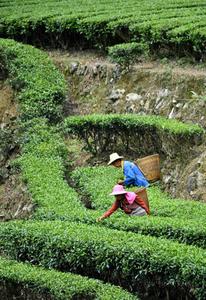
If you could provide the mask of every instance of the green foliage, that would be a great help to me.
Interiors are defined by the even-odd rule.
[[[173,119],[170,120],[164,117],[152,115],[144,116],[133,114],[109,114],[105,115],[101,114],[93,114],[95,115],[78,116],[68,117],[65,121],[65,127],[68,132],[74,130],[79,126],[82,130],[86,125],[87,129],[91,126],[95,126],[106,129],[111,128],[115,126],[119,126],[118,130],[119,130],[125,127],[130,129],[131,127],[135,129],[142,128],[149,129],[150,127],[154,127],[162,131],[165,131],[172,134],[181,136],[182,135],[186,135],[191,136],[196,135],[200,135],[204,133],[204,129],[197,125],[193,125],[184,123]]]
[[[204,17],[206,9],[204,0],[199,0],[195,2],[191,0],[179,0],[162,2],[162,0],[149,1],[145,0],[139,1],[129,0],[126,2],[122,0],[116,0],[98,1],[90,0],[84,1],[80,0],[72,1],[58,0],[58,7],[55,0],[46,0],[45,2],[20,0],[9,1],[5,4],[4,0],[0,0],[1,13],[0,22],[0,36],[5,37],[17,38],[25,41],[47,46],[68,48],[70,46],[81,44],[91,47],[106,48],[115,44],[135,42],[139,43],[147,43],[152,50],[159,54],[161,48],[166,49],[170,55],[180,55],[184,56],[188,53],[192,54],[199,60],[205,57],[205,30],[206,22]]]
[[[73,177],[78,181],[81,188],[81,193],[87,195],[92,201],[92,206],[101,211],[87,210],[79,200],[79,196],[67,183],[64,176],[65,168],[64,164],[67,156],[67,152],[61,136],[56,129],[48,125],[46,120],[36,118],[22,125],[22,139],[23,155],[18,160],[22,170],[22,176],[28,186],[34,202],[38,205],[34,217],[42,219],[57,219],[84,222],[91,224],[96,224],[95,220],[111,203],[113,199],[108,194],[111,190],[113,185],[121,175],[117,169],[108,167],[77,169],[74,173]],[[167,217],[166,219],[161,217],[139,218],[130,219],[126,216],[115,214],[110,220],[104,221],[104,226],[130,231],[140,232],[146,234],[150,234],[158,236],[163,236],[185,242],[191,244],[196,244],[205,248],[205,227],[198,222],[185,220],[180,220],[171,218],[175,216],[179,217],[184,213],[186,219],[199,218],[199,211],[204,209],[203,204],[197,203],[172,201],[157,189],[153,188],[152,196],[150,198],[152,213],[154,215]],[[182,209],[178,209],[180,204]]]
[[[45,294],[55,297],[55,299],[63,300],[76,299],[96,299],[109,300],[117,299],[121,300],[123,299],[127,300],[138,299],[136,297],[118,287],[115,287],[109,284],[104,284],[98,280],[91,279],[82,276],[69,273],[64,273],[53,270],[46,270],[40,267],[34,266],[27,264],[21,263],[3,258],[0,258],[0,282],[5,288],[9,282],[8,288],[11,289],[12,285],[18,284],[18,287],[24,291],[30,289],[33,293],[43,294],[43,299],[45,299]],[[24,292],[20,295],[23,296]]]
[[[148,51],[148,45],[145,43],[139,43],[133,42],[131,43],[117,44],[117,45],[109,47],[108,50],[108,56],[112,62],[119,64],[122,68],[129,69],[134,63],[138,61],[141,55],[147,55]]]
[[[117,183],[118,180],[122,178],[123,174],[122,169],[118,169],[113,167],[99,166],[93,167],[81,167],[77,168],[73,171],[71,175],[72,179],[76,182],[77,186],[82,193],[87,195],[90,198],[92,207],[94,209],[106,209],[112,205],[114,198],[109,195],[112,191],[113,186]]]
[[[31,46],[21,44],[11,40],[0,39],[0,52],[3,59],[2,64],[8,76],[11,85],[17,92],[17,98],[21,105],[21,112],[22,110],[21,118],[27,120],[36,117],[47,117],[50,121],[55,122],[61,119],[62,115],[62,104],[65,98],[66,85],[63,76],[55,67],[45,53]]]
[[[25,122],[21,124],[21,142],[23,150],[23,154],[35,155],[35,157],[48,158],[57,157],[66,161],[67,157],[67,149],[65,145],[63,137],[58,131],[57,127],[53,127],[48,124],[47,119],[39,118],[33,118],[32,120]]]
[[[182,245],[178,243],[152,237],[103,228],[83,224],[60,222],[52,221],[54,222],[15,222],[2,224],[0,228],[0,248],[3,253],[11,256],[17,259],[30,261],[41,265],[48,268],[54,267],[61,270],[75,272],[102,279],[125,286],[135,292],[139,290],[144,293],[147,289],[153,296],[155,290],[164,288],[181,290],[195,299],[205,299],[206,291],[204,287],[205,283],[206,261],[204,250],[191,246]]]
[[[92,207],[98,209],[97,211],[85,209],[79,199],[79,195],[69,186],[64,178],[64,166],[63,161],[59,155],[59,151],[54,153],[46,157],[44,152],[36,152],[35,147],[35,141],[41,139],[37,136],[33,143],[30,141],[28,149],[34,149],[24,153],[22,157],[19,161],[22,169],[23,178],[27,183],[34,202],[38,205],[34,217],[37,219],[48,219],[52,220],[56,219],[72,221],[78,221],[82,223],[95,224],[97,225],[95,219],[103,213],[103,211],[109,207],[113,201],[112,197],[107,195],[111,190],[113,185],[121,174],[116,169],[107,167],[78,169],[73,173],[73,177],[79,184],[81,194],[86,195],[92,202]],[[169,199],[162,193],[158,189],[154,189],[153,196],[149,195],[151,205],[152,213],[156,217],[142,218],[131,218],[120,213],[116,213],[109,219],[104,221],[102,225],[107,227],[153,235],[161,237],[161,236],[200,246],[205,247],[206,235],[206,231],[203,220],[199,217],[199,211],[204,209],[204,205],[196,202],[176,202]],[[55,134],[53,141],[58,145],[62,139]],[[185,218],[181,220],[180,218],[185,212]],[[51,138],[51,131],[48,130],[48,134]],[[182,205],[179,211],[178,204]],[[41,129],[39,133],[41,137]]]
[[[124,148],[124,152],[130,150],[135,149],[135,154],[142,149],[142,141],[145,140],[150,141],[151,145],[147,143],[147,148],[151,148],[151,151],[160,153],[164,151],[161,143],[164,139],[167,143],[171,142],[171,147],[176,143],[179,144],[181,142],[183,151],[188,151],[190,144],[198,144],[202,139],[205,132],[204,129],[197,125],[186,124],[182,122],[173,119],[169,120],[165,117],[150,115],[145,116],[133,114],[109,114],[105,115],[95,114],[93,115],[66,117],[64,124],[64,129],[66,133],[73,134],[82,139],[85,143],[87,150],[95,154],[107,151],[113,151],[121,147]],[[175,150],[175,156],[178,154]],[[142,155],[142,153],[138,153],[138,155]]]
[[[171,216],[175,218],[194,219],[197,223],[199,219],[201,223],[205,217],[206,213],[206,208],[205,204],[197,201],[186,200],[180,199],[173,199],[167,194],[163,192],[157,187],[153,187],[149,188],[148,192],[151,200],[151,206],[153,206],[153,214],[156,215],[165,217],[170,216]]]
[[[29,189],[36,204],[47,208],[48,215],[52,212],[56,214],[60,214],[68,213],[73,208],[74,202],[76,207],[81,206],[75,192],[71,188],[67,188],[68,184],[64,179],[65,165],[67,158],[67,149],[60,134],[58,133],[56,128],[49,126],[44,119],[38,119],[36,118],[22,125],[23,134],[22,135],[22,155],[17,162],[21,166],[23,180],[28,184]],[[75,199],[70,203],[69,199]]]

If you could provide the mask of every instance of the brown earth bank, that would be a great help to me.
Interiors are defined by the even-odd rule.
[[[18,110],[17,105],[14,100],[14,94],[11,88],[2,80],[0,83],[0,151],[0,221],[10,220],[11,219],[27,217],[31,212],[33,208],[33,205],[30,198],[26,188],[17,172],[13,167],[12,164],[14,160],[19,154],[18,133],[18,129],[16,124],[16,120],[18,115]]]
[[[197,123],[206,128],[206,65],[182,67],[175,62],[162,63],[156,61],[144,62],[134,65],[132,69],[128,72],[122,72],[118,66],[92,52],[85,53],[79,52],[80,53],[56,52],[49,53],[55,62],[65,74],[68,82],[68,101],[65,109],[65,113],[81,114],[100,113],[127,113],[150,114],[160,115],[192,123]],[[67,106],[75,109],[71,109],[67,112]]]
[[[93,52],[62,52],[54,51],[49,53],[55,63],[64,73],[68,83],[68,95],[64,110],[65,116],[81,114],[80,115],[95,113],[135,113],[143,115],[149,114],[165,116],[170,119],[176,119],[187,123],[198,124],[206,129],[206,67],[203,65],[189,65],[181,66],[179,62],[171,61],[156,61],[142,62],[134,65],[129,72],[122,72],[119,67]],[[184,145],[180,143],[173,143],[164,136],[160,142],[160,150],[164,155],[161,156],[161,160],[162,182],[165,189],[173,196],[205,201],[206,193],[206,173],[205,169],[206,159],[206,153],[205,140],[202,145],[196,144]],[[136,159],[138,155],[142,156],[151,154],[152,148],[156,151],[157,145],[150,145],[146,139],[143,144],[137,146],[137,150],[140,146],[143,151],[134,153],[123,152],[124,147],[115,149],[128,159]],[[108,160],[108,153],[105,153],[104,161]],[[96,158],[97,162],[102,159]]]
[[[10,174],[8,179],[6,180],[4,184],[0,185],[0,221],[7,221],[13,219],[18,219],[27,218],[30,216],[34,209],[34,204],[33,204],[26,186],[25,185],[22,181],[20,176],[17,174],[10,175],[12,174]]]
[[[7,84],[2,81],[0,84],[0,141],[1,139],[0,148],[0,184],[4,182],[8,176],[9,170],[9,161],[11,156],[18,151],[17,148],[18,148],[17,137],[18,137],[17,130],[15,123],[16,118],[18,114],[17,111],[17,107],[14,101],[14,95],[12,90]]]
[[[0,81],[0,119],[1,129],[5,127],[8,123],[15,119],[18,114],[17,110],[17,106],[14,100],[14,93],[10,86],[5,83],[4,81]]]

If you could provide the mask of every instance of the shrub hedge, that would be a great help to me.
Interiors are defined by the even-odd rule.
[[[50,121],[55,122],[59,121],[62,117],[62,105],[65,98],[66,85],[62,74],[58,71],[45,53],[31,46],[22,44],[11,40],[0,39],[0,53],[1,63],[9,79],[12,88],[17,91],[17,99],[21,105],[21,118],[28,120],[35,117],[47,117]]]
[[[148,45],[145,43],[140,43],[132,42],[134,43],[130,43],[118,44],[114,46],[108,47],[108,56],[112,62],[119,64],[122,67],[127,68],[131,67],[134,63],[138,61],[142,55],[146,56],[148,52]]]
[[[61,136],[55,129],[45,123],[45,120],[34,120],[35,126],[32,121],[26,124],[27,130],[23,136],[24,146],[24,151],[22,156],[18,161],[21,167],[23,178],[27,184],[33,200],[37,206],[36,211],[32,218],[46,220],[53,220],[58,219],[66,221],[78,221],[84,223],[93,224],[97,225],[95,219],[100,216],[104,209],[108,208],[113,200],[108,194],[112,188],[113,182],[115,182],[120,173],[116,169],[107,167],[102,167],[79,169],[73,172],[73,177],[80,185],[79,191],[91,199],[94,206],[98,209],[97,211],[86,209],[80,201],[80,196],[69,186],[64,176],[65,169],[64,164],[66,150]],[[166,196],[154,188],[154,194],[155,200],[151,203],[151,207],[153,214],[160,215],[160,217],[138,218],[129,218],[121,213],[117,213],[101,224],[107,227],[153,235],[173,239],[190,244],[194,244],[202,247],[206,247],[206,231],[203,220],[195,214],[205,207],[201,204],[182,201],[182,205],[191,207],[184,219],[174,218],[177,203],[170,200],[165,200],[166,206],[161,198]],[[160,205],[155,208],[155,201]],[[167,217],[162,218],[161,213],[163,209],[162,215]],[[192,213],[194,217],[192,221]]]
[[[14,163],[21,166],[25,180],[27,177],[27,173],[34,166],[33,181],[28,182],[32,194],[37,194],[37,199],[39,198],[38,187],[35,180],[38,177],[41,181],[41,188],[45,183],[45,186],[52,184],[54,190],[56,186],[56,180],[47,182],[42,181],[44,173],[39,176],[37,167],[39,166],[42,171],[42,165],[47,167],[46,180],[52,171],[57,172],[61,181],[64,170],[64,165],[67,153],[66,148],[56,128],[52,127],[47,124],[48,120],[54,122],[58,121],[61,117],[62,103],[64,99],[65,87],[65,82],[51,63],[46,56],[34,48],[21,45],[13,41],[6,41],[0,40],[0,47],[1,51],[2,65],[9,78],[12,85],[17,91],[19,100],[21,104],[22,118],[21,128],[22,132],[21,138],[22,150],[23,155]],[[71,299],[85,297],[88,299],[118,299],[137,299],[120,289],[106,285],[97,282],[72,275],[62,275],[58,281],[57,274],[46,271],[42,271],[38,276],[35,272],[28,274],[32,269],[32,267],[24,268],[12,268],[10,263],[6,270],[6,262],[0,260],[0,281],[6,286],[9,281],[13,281],[21,282],[23,288],[28,288],[28,284],[32,281],[35,287],[39,287],[38,293],[50,289],[51,293],[58,299]],[[72,281],[72,284],[64,290],[66,286],[62,286],[62,281],[68,284],[68,280]],[[45,117],[46,119],[37,118],[38,116]],[[62,202],[58,202],[59,208]],[[1,267],[1,261],[3,266],[3,272]],[[40,199],[45,201],[48,198]],[[45,274],[45,281],[42,279]],[[52,190],[48,191],[48,195]],[[60,199],[62,195],[60,192]],[[41,165],[38,165],[39,161]]]
[[[28,222],[3,224],[0,228],[0,240],[1,250],[15,258],[29,261],[33,263],[39,263],[47,267],[57,267],[63,270],[77,271],[87,275],[91,274],[124,286],[135,291],[142,288],[143,292],[147,291],[154,293],[157,287],[180,291],[198,299],[205,299],[205,261],[203,255],[203,250],[162,240],[131,233],[127,233],[90,225],[58,222],[40,222],[34,223]],[[98,212],[87,212],[78,199],[78,195],[68,186],[64,177],[64,163],[67,154],[61,137],[57,130],[48,125],[45,120],[35,118],[22,126],[24,132],[22,136],[23,154],[18,163],[22,168],[24,180],[28,183],[29,189],[35,202],[40,205],[35,216],[37,218],[52,219],[59,218],[63,220],[74,220],[93,223]],[[23,102],[22,109],[27,120],[34,116],[32,109],[35,105],[32,101],[28,103],[28,112]],[[57,119],[38,111],[42,107],[37,105],[38,115],[44,116],[53,121]],[[201,136],[203,132],[198,128],[193,131]],[[21,88],[18,95],[21,95]]]
[[[206,208],[204,204],[198,202],[172,199],[155,186],[153,186],[147,189],[150,203],[151,213],[151,217],[141,218],[130,218],[123,213],[116,213],[109,218],[103,221],[104,226],[112,228],[135,232],[173,239],[190,244],[197,245],[204,248],[206,247],[205,236],[206,238],[206,227],[204,221],[206,212]],[[102,167],[85,167],[75,169],[72,173],[72,177],[80,194],[87,198],[92,208],[102,212],[109,208],[114,201],[113,197],[108,195],[111,191],[113,186],[123,173],[119,170],[114,168],[100,166]],[[137,189],[135,188],[131,188],[128,190]]]
[[[0,32],[1,37],[9,37],[26,41],[28,43],[35,43],[39,45],[66,48],[74,46],[106,48],[115,44],[133,42],[147,42],[150,49],[161,55],[161,48],[163,48],[163,55],[173,55],[184,56],[188,54],[192,55],[199,60],[205,58],[205,4],[204,0],[199,0],[194,3],[192,0],[182,0],[162,3],[161,0],[150,1],[142,0],[141,2],[132,0],[126,2],[122,0],[114,1],[110,0],[104,1],[99,1],[89,0],[85,2],[77,0],[75,2],[59,0],[57,6],[55,1],[48,0],[43,3],[39,1],[27,1],[23,0],[9,1],[5,2],[2,0],[0,2],[1,9]]]
[[[156,290],[164,291],[167,289],[172,292],[173,289],[179,298],[182,293],[194,298],[191,299],[205,299],[206,295],[205,283],[206,273],[206,262],[205,251],[199,248],[184,245],[158,238],[131,233],[92,226],[83,224],[62,222],[11,222],[2,224],[0,228],[0,249],[5,255],[9,255],[13,258],[31,262],[49,268],[53,267],[63,271],[79,272],[83,275],[91,276],[120,285],[134,292],[154,294]]]
[[[95,154],[107,151],[113,151],[121,146],[126,151],[134,148],[136,153],[141,151],[144,146],[145,141],[147,141],[147,151],[150,151],[160,153],[164,152],[162,145],[170,142],[170,148],[177,144],[181,143],[182,147],[179,150],[184,152],[191,148],[191,146],[201,142],[204,134],[204,129],[197,125],[186,124],[176,120],[170,120],[164,117],[149,115],[145,116],[133,114],[111,114],[103,115],[93,114],[95,115],[78,116],[74,116],[66,118],[64,124],[65,133],[69,134],[73,134],[82,139],[85,143],[87,149],[91,152]],[[175,155],[177,155],[177,151],[175,151]]]
[[[16,287],[19,291],[19,296],[27,298],[25,293],[32,294],[42,295],[41,299],[48,299],[48,295],[55,299],[67,300],[72,299],[101,299],[107,300],[120,299],[118,300],[127,299],[137,299],[137,297],[132,295],[118,287],[115,287],[101,282],[97,280],[87,278],[82,276],[69,273],[63,273],[53,270],[46,270],[40,267],[30,265],[25,263],[21,263],[0,257],[0,283],[1,287],[0,294],[3,297],[7,293],[12,296],[12,292],[16,294]],[[9,288],[9,292],[5,290]]]

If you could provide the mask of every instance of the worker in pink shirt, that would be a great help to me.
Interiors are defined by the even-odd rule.
[[[116,184],[118,185],[115,185],[111,194],[109,194],[115,196],[115,200],[113,204],[110,209],[107,210],[101,217],[97,218],[97,222],[98,222],[108,217],[112,214],[119,208],[123,210],[124,212],[130,216],[140,216],[149,215],[149,208],[141,198],[136,193],[132,192],[127,192],[122,185]]]

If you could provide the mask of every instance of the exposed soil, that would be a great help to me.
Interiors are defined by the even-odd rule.
[[[10,86],[6,84],[2,81],[2,83],[0,80],[0,120],[1,128],[5,126],[5,124],[9,123],[11,120],[15,119],[18,114],[17,109],[17,105],[14,100],[14,93]]]
[[[15,122],[18,115],[18,109],[17,105],[14,100],[14,93],[11,88],[5,82],[1,81],[0,84],[0,137],[1,141],[0,146],[0,221],[4,221],[12,219],[28,217],[33,209],[34,205],[32,203],[26,188],[18,174],[13,169],[12,164],[13,160],[17,157],[19,153],[18,136],[18,129]]]
[[[173,67],[178,73],[178,69],[180,74],[184,73],[192,75],[204,75],[206,71],[206,63],[190,63],[189,61],[164,59],[160,60],[152,60],[146,59],[148,60],[142,60],[133,66],[137,69],[142,67],[151,69],[152,68],[155,72],[159,71],[161,72],[163,68],[168,67]],[[115,65],[109,61],[105,55],[100,52],[93,50],[84,50],[80,51],[76,50],[67,51],[57,50],[48,51],[48,53],[52,59],[58,63],[63,64],[69,63],[72,61],[77,61],[82,64],[91,64],[102,63],[112,67]]]
[[[15,219],[26,218],[30,216],[34,208],[34,205],[31,200],[28,192],[26,187],[23,183],[20,177],[16,174],[17,175],[12,175],[8,178],[4,184],[0,186],[0,221],[6,221],[11,219]]]
[[[49,53],[53,60],[65,75],[68,82],[68,95],[65,110],[65,115],[100,113],[132,113],[161,115],[170,118],[174,118],[186,122],[197,123],[206,128],[206,66],[202,64],[190,65],[180,65],[180,62],[172,61],[163,62],[161,61],[149,61],[141,62],[133,66],[129,73],[122,72],[117,65],[111,63],[104,57],[94,52],[79,52],[75,53],[54,51]]]

